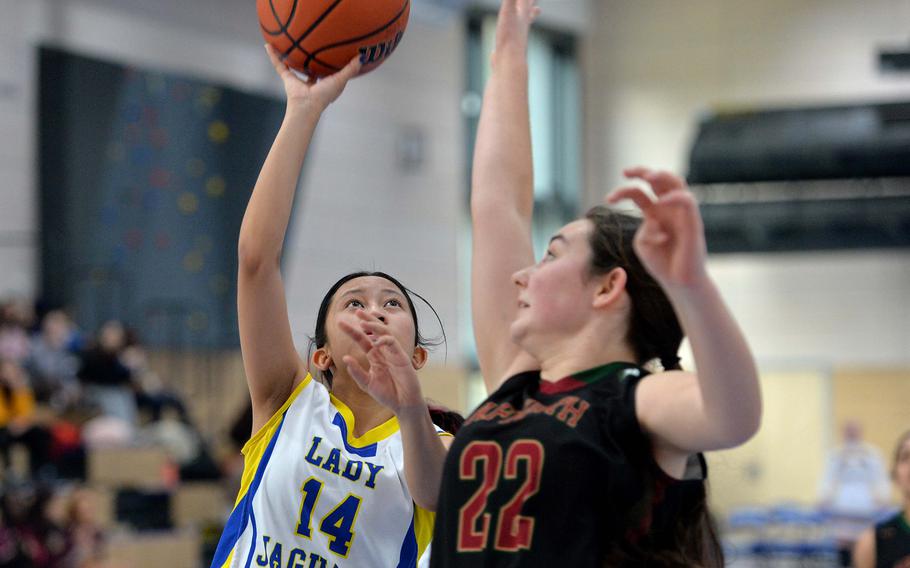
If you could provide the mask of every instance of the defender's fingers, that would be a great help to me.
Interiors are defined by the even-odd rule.
[[[628,199],[632,201],[645,213],[652,208],[654,204],[654,200],[641,188],[633,186],[628,186],[614,190],[607,198],[608,204],[615,204],[621,200]]]

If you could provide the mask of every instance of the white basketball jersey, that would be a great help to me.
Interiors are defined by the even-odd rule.
[[[404,478],[403,450],[398,421],[395,417],[355,439],[352,411],[308,375],[274,416],[249,441],[242,451],[245,461],[240,491],[219,543],[212,568],[275,568],[415,567],[427,564],[434,515],[414,504]]]

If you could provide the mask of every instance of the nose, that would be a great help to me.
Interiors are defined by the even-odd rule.
[[[386,317],[383,311],[379,307],[375,307],[370,310],[370,315],[374,317],[383,323],[386,323]]]
[[[515,272],[512,276],[513,283],[517,285],[519,288],[523,288],[527,287],[528,278],[530,271],[532,267],[527,267]]]

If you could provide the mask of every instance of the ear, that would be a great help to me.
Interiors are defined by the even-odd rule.
[[[606,274],[597,277],[598,283],[593,299],[592,306],[597,309],[601,309],[609,306],[615,303],[621,297],[626,288],[627,274],[623,268],[617,267]]]
[[[334,362],[327,345],[323,347],[315,350],[312,355],[311,360],[313,365],[319,370],[324,372],[330,369]]]
[[[421,369],[426,363],[428,359],[428,353],[426,349],[418,345],[415,347],[414,352],[412,356],[412,364],[415,370]]]

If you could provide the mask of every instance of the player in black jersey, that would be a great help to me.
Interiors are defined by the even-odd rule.
[[[432,568],[522,566],[718,566],[723,558],[705,507],[705,464],[700,452],[740,445],[755,433],[760,422],[761,400],[756,368],[746,342],[706,270],[706,248],[699,210],[683,180],[671,174],[637,167],[624,173],[651,186],[656,198],[633,186],[616,191],[610,200],[632,199],[643,212],[644,220],[598,207],[553,235],[543,260],[534,264],[531,236],[533,185],[527,87],[527,50],[529,27],[539,12],[533,0],[503,0],[497,25],[493,72],[485,92],[474,158],[471,205],[473,226],[472,309],[480,366],[491,396],[467,420],[448,453],[438,505],[431,564]],[[699,376],[679,370],[677,353],[685,330],[691,341]],[[644,367],[659,359],[664,370],[649,374]]]
[[[854,563],[857,568],[910,568],[910,431],[906,431],[899,439],[895,452],[892,478],[902,497],[902,510],[894,516],[862,534],[854,549]]]

